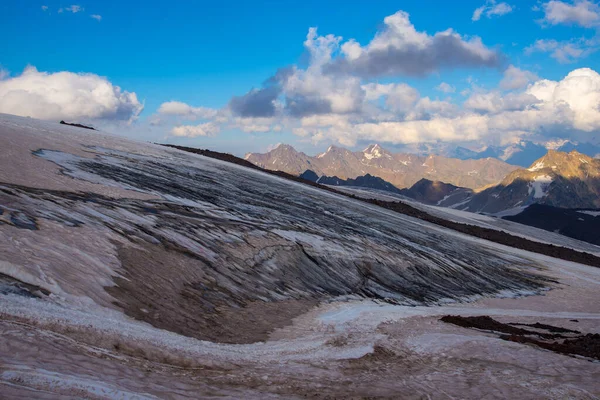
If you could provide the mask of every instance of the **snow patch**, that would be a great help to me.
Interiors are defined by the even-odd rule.
[[[600,216],[600,211],[577,211],[580,213],[590,215],[596,217],[596,216]]]
[[[533,191],[533,198],[541,198],[547,196],[547,192],[549,185],[553,182],[552,177],[545,175],[541,175],[535,177],[533,181],[529,183],[529,188],[528,193],[531,195]]]
[[[527,170],[531,172],[537,171],[544,168],[545,166],[544,162],[542,161],[540,161],[538,162],[530,168]]]
[[[365,158],[369,160],[376,158],[380,158],[384,155],[381,151],[381,147],[380,146],[376,144],[377,145],[372,145],[366,148],[363,152]]]

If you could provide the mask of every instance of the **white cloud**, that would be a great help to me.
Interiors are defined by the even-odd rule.
[[[206,122],[195,126],[189,125],[183,125],[174,127],[171,131],[171,135],[179,137],[185,137],[192,138],[202,136],[214,136],[220,132],[220,127],[216,124],[212,122]]]
[[[587,57],[592,53],[598,50],[600,44],[598,38],[592,39],[578,39],[567,41],[558,41],[551,39],[545,39],[537,40],[533,45],[529,46],[525,49],[525,53],[529,55],[536,52],[541,52],[550,53],[551,57],[564,64],[574,62],[581,58]]]
[[[520,69],[512,65],[510,65],[505,71],[502,79],[500,82],[500,88],[504,90],[508,90],[521,89],[527,86],[531,82],[538,79],[537,75],[529,71]]]
[[[444,93],[453,93],[456,91],[455,87],[445,82],[443,82],[438,85],[435,89]]]
[[[415,89],[407,84],[401,83],[380,84],[378,83],[370,83],[362,86],[365,93],[365,99],[368,101],[378,100],[383,97],[387,108],[392,111],[401,113],[410,110],[420,98],[419,92]]]
[[[476,9],[475,10],[472,16],[472,21],[479,21],[481,17],[486,8],[485,6],[481,6]]]
[[[48,10],[48,6],[44,5],[42,5],[41,8],[43,11],[47,11]]]
[[[472,21],[479,21],[482,15],[484,15],[488,18],[492,18],[494,16],[501,16],[509,13],[513,11],[513,7],[505,2],[497,3],[493,0],[491,0],[486,2],[486,4],[482,6],[477,8],[474,12],[472,16]]]
[[[384,26],[367,45],[362,46],[353,38],[341,45],[341,53],[343,57],[333,57],[328,65],[324,65],[325,71],[329,73],[349,73],[366,78],[376,77],[406,75],[413,76],[424,76],[443,68],[472,67],[497,67],[503,63],[503,56],[499,53],[486,47],[479,37],[464,37],[450,29],[430,35],[425,32],[418,32],[410,21],[409,14],[401,10],[384,18]],[[341,38],[335,37],[335,45],[341,42]]]
[[[264,133],[273,131],[277,131],[281,130],[281,126],[276,118],[262,117],[248,117],[246,118],[235,118],[233,122],[232,127],[239,129],[247,133]]]
[[[486,114],[494,114],[506,111],[514,111],[523,110],[533,105],[540,103],[539,99],[532,95],[527,93],[511,93],[504,95],[497,90],[485,93],[474,93],[463,104],[464,108],[476,112]]]
[[[90,17],[98,21],[99,23],[102,19],[102,16],[97,14],[94,14],[90,15]]]
[[[464,103],[462,108],[447,102],[431,100],[427,97],[420,99],[406,118],[398,118],[382,121],[367,121],[343,115],[316,116],[302,119],[301,127],[294,129],[294,133],[316,142],[325,140],[334,141],[350,146],[360,141],[371,141],[397,143],[416,143],[432,141],[450,141],[463,142],[475,140],[487,142],[504,142],[524,137],[563,137],[586,141],[600,133],[600,74],[590,69],[584,68],[573,71],[560,81],[538,80],[530,84],[525,91],[504,94],[498,90],[474,93]]]
[[[415,107],[407,114],[406,120],[429,120],[436,117],[445,117],[450,118],[456,116],[459,110],[458,106],[448,101],[432,100],[428,97],[423,97],[415,105]]]
[[[543,4],[544,15],[542,22],[549,25],[556,25],[560,24],[569,25],[579,25],[583,27],[595,27],[600,26],[600,7],[597,3],[587,0],[576,0],[570,3],[554,0]]]
[[[49,120],[70,119],[81,119],[133,120],[142,111],[143,106],[138,100],[136,94],[124,91],[119,87],[114,85],[105,78],[92,74],[78,74],[66,71],[54,73],[40,72],[34,67],[27,67],[21,75],[5,79],[0,81],[0,112]]]
[[[9,71],[5,69],[0,66],[0,81],[1,81],[9,77]]]
[[[588,68],[575,69],[570,73],[561,81],[539,80],[531,86],[526,92],[533,95],[542,101],[545,108],[554,109],[562,108],[566,106],[570,110],[572,119],[571,121],[573,128],[588,132],[594,131],[600,129],[600,74],[593,70]]]
[[[84,10],[81,6],[77,5],[72,5],[68,7],[63,8],[65,9],[63,10],[69,11],[73,13],[77,13],[82,11]]]
[[[210,108],[202,107],[193,107],[185,103],[176,101],[170,101],[161,104],[158,110],[158,113],[164,115],[176,116],[180,116],[190,120],[201,119],[211,119],[217,116],[218,110]]]
[[[423,76],[443,68],[474,67],[499,67],[504,59],[501,54],[486,47],[478,37],[464,38],[450,29],[431,35],[416,30],[409,20],[409,15],[401,10],[383,19],[385,25],[364,48],[352,38],[342,44],[342,37],[331,35],[319,36],[316,28],[309,28],[304,45],[310,57],[308,65],[304,70],[295,66],[281,69],[264,83],[261,88],[255,88],[240,96],[234,96],[227,106],[233,115],[241,117],[269,117],[282,116],[300,118],[305,116],[327,114],[361,114],[377,108],[375,104],[365,104],[381,97],[385,97],[385,112],[405,112],[417,102],[419,95],[415,89],[400,83],[363,85],[363,79],[378,76],[401,75]]]
[[[286,102],[285,109],[292,115],[300,117],[311,114],[340,113],[350,113],[360,111],[364,98],[364,92],[361,87],[361,82],[360,78],[348,75],[327,74],[323,73],[323,66],[327,65],[332,59],[332,54],[338,49],[341,38],[332,35],[318,36],[316,28],[310,28],[304,44],[310,55],[310,64],[306,70],[295,68],[287,75],[282,87]]]

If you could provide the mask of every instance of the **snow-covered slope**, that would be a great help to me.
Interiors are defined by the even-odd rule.
[[[126,397],[184,397],[213,396],[257,398],[300,395],[370,393],[373,381],[346,369],[351,359],[369,370],[381,346],[391,350],[398,338],[379,329],[380,324],[421,316],[437,327],[436,316],[450,312],[482,314],[490,309],[445,304],[488,298],[507,298],[544,293],[568,277],[570,287],[580,284],[591,292],[600,280],[595,269],[507,248],[348,198],[243,167],[171,149],[31,119],[0,115],[0,333],[0,389],[10,397],[68,396],[105,398]],[[411,365],[426,362],[426,369],[412,375],[419,382],[431,373],[450,374],[452,370],[417,353],[416,342],[401,344]],[[530,382],[551,357],[534,350],[532,372],[514,377]],[[583,320],[600,318],[596,312],[570,302],[565,315]],[[387,378],[389,385],[377,385],[381,395],[390,395],[411,385]],[[560,389],[568,396],[578,389],[592,391],[587,381]],[[512,315],[546,317],[555,310],[530,310]],[[434,386],[413,388],[418,394],[443,393]],[[492,344],[490,348],[517,351],[516,344]],[[386,351],[390,365],[400,365],[393,350]],[[487,376],[501,376],[493,367]],[[578,362],[571,366],[581,376]],[[449,393],[460,393],[460,384]]]
[[[357,188],[342,187],[337,189],[367,199],[373,198],[385,201],[401,201],[434,216],[448,220],[506,232],[513,235],[525,238],[530,240],[571,248],[578,251],[590,253],[600,256],[600,247],[589,243],[567,237],[563,235],[514,222],[500,218],[505,215],[517,214],[523,211],[524,207],[519,208],[495,215],[484,215],[452,208],[429,205],[411,199],[404,196],[382,191]]]

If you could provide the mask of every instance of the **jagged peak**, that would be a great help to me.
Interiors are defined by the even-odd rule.
[[[594,164],[594,159],[575,150],[573,150],[568,153],[555,150],[548,150],[548,152],[542,157],[534,162],[527,170],[530,172],[541,172],[548,173],[552,175],[571,176],[578,176],[581,164]],[[516,172],[517,177],[523,174],[522,173]]]
[[[389,152],[386,150],[380,145],[376,143],[370,145],[362,151],[365,158],[369,159],[379,158],[384,157],[382,156],[390,157]]]
[[[383,148],[377,143],[373,143],[375,144],[371,144],[364,149],[363,152],[368,153],[379,150],[383,150]]]
[[[270,151],[281,150],[291,150],[296,151],[294,147],[288,144],[280,143],[276,145],[277,146]]]

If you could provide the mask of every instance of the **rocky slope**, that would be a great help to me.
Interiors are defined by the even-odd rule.
[[[400,194],[421,202],[427,204],[431,204],[443,206],[455,204],[463,201],[471,197],[473,193],[472,189],[463,188],[442,182],[438,181],[433,181],[426,179],[422,179],[408,189],[401,189]]]
[[[367,174],[363,176],[359,176],[354,179],[350,178],[346,179],[342,179],[336,176],[331,177],[323,175],[319,177],[314,171],[308,170],[299,176],[299,177],[306,180],[324,185],[337,186],[350,186],[374,189],[387,191],[395,193],[400,193],[400,190],[388,182],[378,177]]]
[[[388,151],[378,144],[368,146],[363,152],[353,152],[347,149],[332,146],[325,152],[314,157],[298,152],[292,147],[288,145],[281,145],[266,154],[250,153],[246,155],[245,159],[263,168],[284,171],[297,176],[310,169],[319,175],[336,176],[342,179],[354,178],[368,174],[379,177],[399,188],[408,188],[423,178],[449,183],[457,186],[475,189],[500,182],[507,174],[517,168],[504,162],[491,158],[476,160],[462,160],[433,155],[427,156],[420,156],[412,154],[394,153]]]
[[[501,211],[518,207],[524,207],[534,203],[543,204],[564,208],[600,208],[600,159],[591,158],[576,151],[567,153],[550,150],[546,155],[535,162],[527,169],[520,169],[512,172],[498,185],[487,189],[477,194],[467,203],[459,208],[475,212],[497,213]]]
[[[567,209],[555,207],[543,204],[532,204],[526,208],[523,212],[513,216],[506,216],[505,219],[546,230],[552,232],[556,232],[566,236],[591,243],[600,246],[600,210],[585,210]]]

